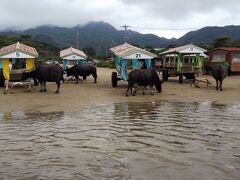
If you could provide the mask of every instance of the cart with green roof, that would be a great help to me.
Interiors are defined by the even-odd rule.
[[[186,79],[195,79],[197,74],[203,72],[203,59],[208,57],[203,53],[207,51],[208,50],[203,49],[192,44],[188,44],[190,45],[187,45],[175,48],[172,48],[168,50],[161,53],[160,54],[162,61],[161,69],[162,73],[163,80],[166,81],[168,80],[168,77],[174,77],[179,76],[179,83],[183,83],[183,78],[185,75]]]

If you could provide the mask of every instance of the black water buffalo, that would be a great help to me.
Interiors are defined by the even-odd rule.
[[[126,96],[128,96],[128,92],[130,88],[131,90],[131,94],[134,95],[133,90],[133,85],[136,84],[140,86],[144,86],[145,89],[148,86],[153,87],[154,84],[156,88],[159,93],[162,91],[161,82],[157,73],[156,70],[150,69],[136,69],[132,71],[131,71],[128,76],[128,88],[126,92]],[[143,93],[145,94],[144,90]],[[153,94],[152,91],[151,94]]]
[[[222,83],[224,79],[227,75],[227,69],[225,69],[225,68],[222,64],[218,64],[212,67],[212,75],[216,81],[216,90],[219,90],[219,88],[221,92],[223,90],[222,87]]]
[[[57,64],[39,64],[34,70],[30,71],[25,71],[22,76],[22,80],[25,80],[29,78],[33,78],[38,80],[41,85],[41,89],[40,92],[46,92],[46,82],[56,82],[57,86],[55,93],[59,93],[60,86],[60,82],[61,80],[64,81],[63,74],[64,72],[62,67],[61,67]]]
[[[78,84],[79,76],[83,76],[83,78],[84,80],[87,76],[92,75],[94,78],[94,83],[98,82],[97,81],[97,71],[95,66],[94,65],[86,64],[77,64],[73,66],[74,67],[68,68],[66,69],[67,77],[70,76],[74,76],[76,80],[76,84],[77,82]]]

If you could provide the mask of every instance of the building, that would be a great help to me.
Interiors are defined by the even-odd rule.
[[[215,64],[220,64],[218,63],[224,64],[228,64],[230,68],[229,67],[229,71],[234,72],[240,72],[240,48],[232,47],[221,47],[219,48],[218,48],[208,51],[209,61],[207,65],[207,68],[211,69]]]
[[[35,63],[34,59],[38,57],[38,53],[35,48],[25,45],[21,43],[17,42],[17,43],[7,46],[1,48],[0,51],[0,69],[2,69],[4,77],[7,80],[13,80],[9,78],[11,74],[15,74],[14,70],[15,71],[20,70],[26,70],[24,69],[30,70],[34,68],[35,67]]]
[[[122,71],[123,79],[123,80],[127,80],[127,79],[126,73],[123,72],[127,69],[125,68],[137,69],[141,67],[144,63],[146,66],[146,68],[151,68],[152,64],[151,60],[155,57],[156,57],[156,55],[152,53],[142,49],[134,46],[127,43],[124,43],[124,44],[114,47],[110,49],[114,56],[114,63],[118,71],[118,67],[120,68],[119,72]]]
[[[79,64],[83,64],[86,63],[87,55],[82,51],[78,49],[71,47],[70,48],[60,51],[60,58],[63,59],[63,66],[65,71],[67,67],[69,65]]]
[[[182,83],[183,77],[184,76],[188,79],[194,79],[197,73],[198,73],[203,71],[203,65],[204,59],[208,56],[204,53],[208,51],[207,50],[199,47],[192,44],[187,44],[189,45],[186,45],[174,48],[170,48],[170,49],[159,54],[161,59],[162,60],[161,65],[163,72],[163,78],[166,82],[167,81],[169,76],[179,76],[179,82]]]
[[[117,72],[113,72],[112,75],[112,85],[113,87],[117,87],[117,82],[118,80],[122,80],[127,81],[128,77],[128,69],[130,70],[134,69],[145,68],[149,69],[152,68],[152,59],[157,56],[157,55],[137,47],[131,45],[127,43],[125,43],[118,46],[114,47],[110,49],[113,54],[114,58],[114,64],[116,68]]]

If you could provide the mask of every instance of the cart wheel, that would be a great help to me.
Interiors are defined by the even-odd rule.
[[[162,75],[163,82],[164,81],[168,81],[168,70],[163,70]]]
[[[86,80],[88,78],[85,76],[83,76],[83,80]]]
[[[181,74],[179,77],[179,83],[183,83],[183,76]]]
[[[117,76],[117,72],[112,72],[112,87],[117,87],[118,77]]]

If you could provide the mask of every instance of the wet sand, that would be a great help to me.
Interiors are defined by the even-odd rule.
[[[125,102],[148,102],[167,101],[190,102],[212,102],[222,104],[240,104],[239,87],[240,89],[240,80],[239,76],[232,76],[228,77],[224,80],[223,87],[224,91],[220,92],[215,90],[215,82],[211,76],[204,76],[209,79],[212,84],[208,87],[204,84],[200,82],[200,88],[191,87],[189,82],[185,79],[183,84],[178,84],[178,78],[169,78],[169,81],[162,84],[162,93],[156,93],[152,96],[148,90],[147,95],[143,95],[141,90],[138,91],[136,96],[132,96],[126,97],[125,94],[127,86],[127,83],[119,80],[117,88],[112,88],[111,83],[111,74],[115,69],[110,69],[98,68],[98,80],[97,84],[93,84],[93,77],[89,77],[85,80],[76,85],[75,82],[64,83],[61,87],[60,94],[54,94],[56,87],[55,83],[47,83],[47,88],[48,92],[44,93],[39,92],[39,87],[32,87],[32,93],[23,88],[16,88],[10,89],[8,94],[4,95],[4,89],[1,87],[0,102],[0,112],[12,112],[16,111],[33,112],[72,111],[77,111],[85,107],[88,107],[92,105]]]

